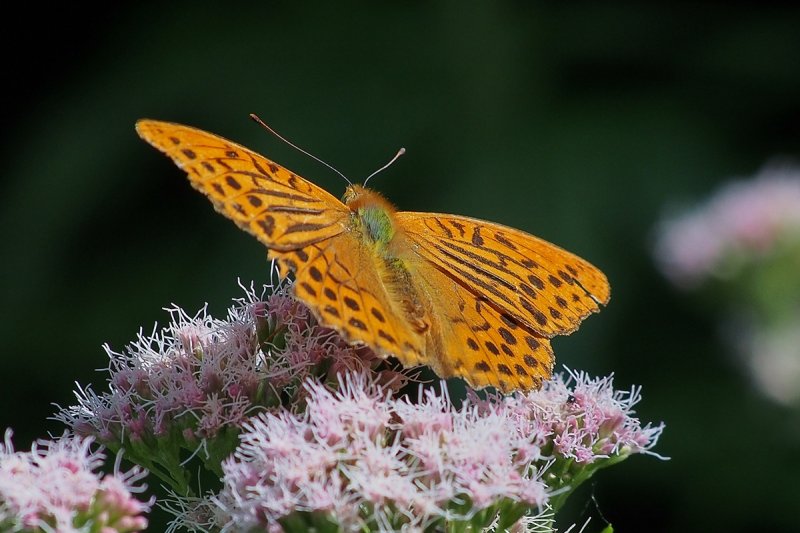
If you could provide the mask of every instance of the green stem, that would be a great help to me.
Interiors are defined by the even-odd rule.
[[[563,506],[567,499],[580,485],[591,477],[597,471],[625,460],[629,456],[626,454],[612,456],[608,458],[599,460],[592,464],[585,467],[576,468],[574,473],[568,485],[569,489],[549,499],[549,502],[555,513]]]

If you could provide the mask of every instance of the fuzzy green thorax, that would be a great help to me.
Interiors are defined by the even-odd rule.
[[[357,212],[364,233],[371,241],[384,246],[391,240],[394,234],[394,228],[389,213],[379,206],[371,206],[358,209]]]
[[[369,243],[374,243],[378,248],[385,249],[395,234],[393,218],[394,207],[379,194],[359,186],[352,186],[347,189],[344,200],[352,213],[353,221]]]

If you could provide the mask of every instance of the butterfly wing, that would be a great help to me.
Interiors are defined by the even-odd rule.
[[[382,263],[354,232],[346,231],[334,237],[291,252],[269,251],[270,257],[277,259],[283,268],[291,268],[295,273],[294,294],[309,306],[323,325],[334,328],[349,341],[367,344],[380,356],[395,355],[405,367],[416,366],[424,362],[424,338],[405,318],[401,300],[387,292]]]
[[[331,194],[266,158],[242,146],[218,136],[195,128],[167,122],[141,120],[136,123],[137,132],[146,141],[170,157],[181,168],[188,173],[192,186],[207,196],[217,210],[271,249],[285,251],[299,249],[339,234],[345,231],[349,213],[347,207]]]
[[[610,299],[610,287],[604,274],[588,262],[548,242],[513,228],[468,217],[430,213],[397,212],[396,219],[418,255],[477,297],[484,297],[490,306],[507,315],[544,337],[572,333],[586,316],[596,311]]]
[[[583,319],[610,300],[610,288],[605,275],[588,262],[546,241],[512,228],[472,218],[431,213],[397,212],[394,217],[408,242],[405,263],[414,275],[413,279],[427,296],[432,324],[424,363],[430,364],[441,377],[460,376],[476,388],[491,385],[505,392],[537,388],[551,375],[554,359],[549,337],[574,331]]]
[[[405,366],[416,366],[422,358],[423,338],[402,320],[403,314],[382,284],[380,262],[374,256],[374,252],[354,233],[350,224],[351,211],[339,200],[327,192],[268,159],[242,146],[210,133],[178,124],[141,119],[136,126],[141,137],[173,159],[177,165],[187,172],[193,186],[209,197],[217,210],[269,247],[269,256],[277,260],[283,277],[291,270],[295,272],[294,295],[308,305],[323,325],[334,328],[352,342],[366,343],[381,355],[395,354]]]
[[[427,295],[431,308],[432,325],[424,363],[432,367],[439,377],[460,376],[476,389],[491,385],[506,393],[519,389],[527,390],[540,388],[542,381],[549,378],[552,372],[554,358],[549,339],[536,332],[509,314],[492,305],[485,293],[473,292],[454,278],[427,261],[421,261],[416,264],[410,262],[415,281]]]

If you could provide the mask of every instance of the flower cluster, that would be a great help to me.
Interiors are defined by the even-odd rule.
[[[769,166],[753,179],[729,182],[708,201],[662,222],[658,231],[655,253],[659,264],[666,276],[678,285],[692,287],[711,277],[725,278],[734,275],[743,266],[780,250],[786,241],[793,242],[800,240],[800,169],[787,166]]]
[[[492,396],[480,401],[473,396],[473,401],[485,412],[502,412],[516,421],[518,433],[545,435],[540,442],[542,454],[549,462],[542,477],[553,494],[548,504],[557,511],[572,490],[588,479],[599,469],[612,465],[634,454],[641,453],[659,456],[651,451],[657,442],[664,428],[663,423],[654,426],[649,423],[643,426],[635,414],[634,406],[641,400],[640,388],[634,387],[627,391],[614,389],[612,376],[593,378],[582,372],[568,371],[567,375],[557,374],[538,391],[531,391],[506,397]]]
[[[96,471],[102,466],[105,456],[101,451],[91,451],[92,438],[65,437],[54,441],[37,441],[29,452],[16,452],[11,442],[11,431],[7,429],[4,443],[0,444],[0,530],[36,533],[56,532],[63,533],[96,531],[106,533],[122,533],[143,531],[148,525],[144,515],[150,511],[152,500],[145,502],[136,499],[131,493],[142,492],[145,488],[136,484],[146,475],[139,467],[123,473],[116,467],[114,473],[105,475]]]
[[[545,528],[570,492],[598,469],[637,453],[650,453],[663,427],[641,426],[632,409],[639,391],[615,392],[611,378],[593,379],[579,373],[555,377],[540,390],[508,396],[472,393],[463,403],[451,401],[445,387],[422,387],[413,400],[408,395],[409,375],[376,356],[368,347],[348,345],[335,331],[319,326],[308,308],[290,296],[288,283],[258,293],[250,287],[220,321],[203,310],[192,316],[177,308],[168,309],[173,322],[149,335],[142,334],[120,353],[109,348],[109,392],[97,395],[89,386],[78,390],[78,404],[61,410],[57,416],[79,435],[90,435],[112,449],[124,448],[127,458],[146,468],[169,486],[173,496],[160,504],[175,516],[168,530],[214,531],[340,529],[385,530],[454,527],[482,530]]]
[[[573,489],[600,467],[652,448],[664,426],[642,428],[638,420],[632,417],[632,407],[638,400],[638,390],[625,393],[613,390],[611,379],[592,379],[583,374],[572,374],[568,379],[558,376],[541,391],[509,396],[472,397],[457,409],[445,394],[427,389],[416,402],[395,397],[364,374],[347,374],[336,391],[309,381],[307,409],[301,416],[287,412],[261,414],[247,424],[236,453],[223,464],[225,487],[216,500],[231,518],[227,526],[234,530],[263,529],[295,531],[334,526],[348,530],[441,529],[445,524],[464,523],[464,527],[481,530],[493,524],[497,531],[508,528],[532,510],[560,504],[559,489]]]
[[[797,341],[800,328],[800,229],[800,167],[767,166],[752,180],[730,182],[713,195],[711,199],[686,213],[662,223],[655,252],[657,261],[666,276],[681,288],[702,289],[713,297],[714,310],[720,313],[724,341],[729,344],[738,364],[743,362],[746,374],[765,395],[778,402],[800,407],[800,345]]]
[[[376,370],[383,382],[399,388],[406,380],[406,375],[381,366],[382,361],[369,349],[350,346],[332,330],[318,326],[308,308],[289,296],[287,283],[274,287],[266,287],[260,295],[252,287],[230,308],[226,320],[214,319],[204,307],[192,317],[178,307],[170,308],[171,324],[146,336],[140,332],[137,339],[118,353],[105,345],[109,358],[109,391],[98,395],[89,387],[77,390],[78,404],[61,410],[56,416],[78,435],[91,435],[113,450],[125,447],[128,457],[145,467],[182,495],[192,495],[190,472],[186,469],[186,455],[197,456],[212,473],[221,474],[220,463],[233,449],[242,424],[254,413],[283,406],[302,409],[302,384],[309,377],[330,381],[342,370]]]

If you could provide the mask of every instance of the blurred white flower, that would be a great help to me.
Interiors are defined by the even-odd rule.
[[[730,334],[736,341],[736,348],[751,380],[765,395],[774,401],[789,406],[800,406],[800,315],[793,319],[780,324],[758,327],[753,324],[738,324],[738,331]]]

